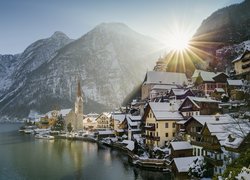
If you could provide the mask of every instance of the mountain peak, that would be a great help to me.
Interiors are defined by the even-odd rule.
[[[62,39],[61,38],[65,39],[69,39],[69,37],[64,33],[60,31],[55,31],[51,37],[51,38],[60,39],[58,38]]]

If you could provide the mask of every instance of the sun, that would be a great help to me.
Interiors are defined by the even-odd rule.
[[[177,30],[177,31],[170,33],[166,43],[168,47],[172,50],[179,51],[183,51],[189,48],[189,43],[191,38],[189,33],[187,33],[184,31]]]

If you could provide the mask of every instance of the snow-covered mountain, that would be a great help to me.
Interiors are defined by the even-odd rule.
[[[73,103],[75,99],[76,82],[80,77],[85,103],[84,109],[86,113],[93,111],[99,112],[103,110],[107,110],[119,106],[124,99],[142,80],[147,69],[152,69],[155,63],[156,57],[158,57],[161,44],[150,38],[142,35],[132,30],[126,25],[119,23],[104,23],[99,25],[79,39],[72,41],[65,35],[58,32],[49,38],[44,40],[40,40],[34,43],[30,46],[20,55],[15,71],[11,76],[16,79],[6,93],[0,97],[0,113],[9,115],[22,117],[27,116],[31,108],[44,113],[52,108],[68,108],[73,107]]]

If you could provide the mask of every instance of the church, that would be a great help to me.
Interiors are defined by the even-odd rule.
[[[72,129],[72,131],[76,132],[83,129],[83,120],[84,116],[83,111],[83,98],[80,84],[80,80],[78,80],[76,94],[75,106],[74,111],[72,109],[71,111],[65,119],[65,127],[66,131],[69,131],[69,129]]]

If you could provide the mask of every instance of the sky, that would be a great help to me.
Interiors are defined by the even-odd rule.
[[[242,2],[244,0],[87,0],[1,0],[0,5],[0,54],[14,54],[23,52],[29,45],[37,40],[50,37],[56,31],[64,32],[68,36],[73,39],[79,38],[99,24],[105,22],[120,22],[126,24],[134,30],[140,33],[154,38],[161,41],[165,41],[164,36],[170,32],[174,31],[178,28],[192,35],[200,25],[202,21],[218,9],[222,8],[229,5]]]

